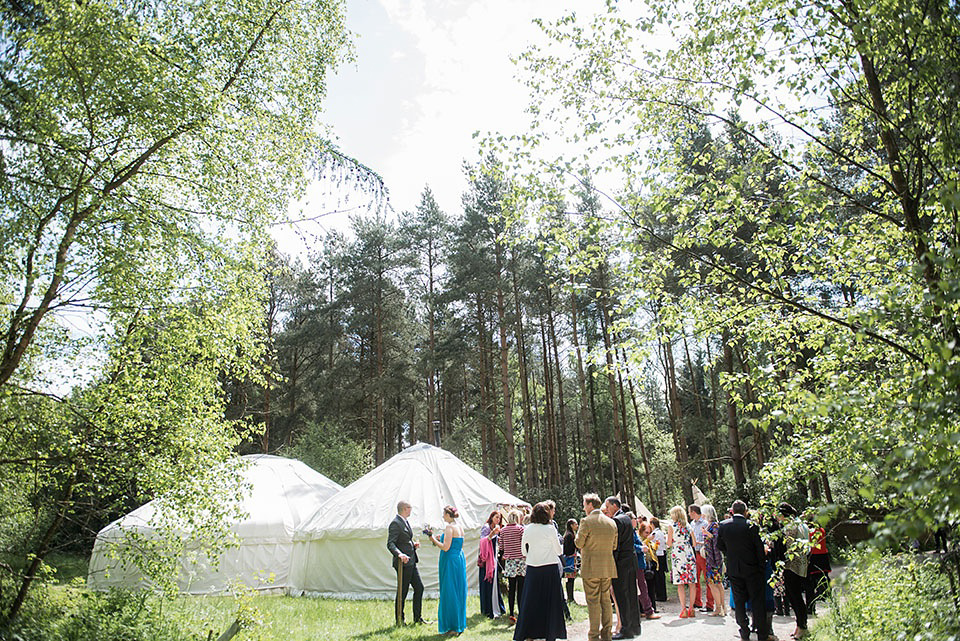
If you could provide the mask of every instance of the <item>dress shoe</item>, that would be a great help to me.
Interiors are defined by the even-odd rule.
[[[661,618],[661,615],[655,612],[646,615],[645,618],[649,620],[653,620]]]
[[[622,632],[615,634],[611,637],[615,641],[623,639],[631,639],[635,637],[631,634],[626,634]]]

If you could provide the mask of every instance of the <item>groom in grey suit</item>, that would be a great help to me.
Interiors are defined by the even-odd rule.
[[[422,597],[424,589],[416,564],[418,560],[417,549],[420,543],[413,541],[413,533],[408,520],[413,507],[405,501],[400,501],[397,506],[397,515],[391,522],[388,529],[387,549],[393,554],[393,567],[398,573],[398,590],[396,604],[397,622],[402,624],[404,620],[404,604],[409,588],[413,585],[413,615],[414,623],[425,623],[422,617]]]

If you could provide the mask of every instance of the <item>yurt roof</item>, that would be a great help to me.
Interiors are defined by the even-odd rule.
[[[240,482],[245,486],[239,507],[244,516],[232,523],[232,530],[239,540],[265,542],[291,539],[294,533],[319,505],[344,488],[298,460],[269,455],[244,455]],[[116,540],[123,537],[125,531],[150,532],[157,524],[157,502],[151,501],[103,528],[97,537],[105,540]],[[186,528],[179,528],[182,536],[191,535]]]
[[[484,524],[491,510],[504,506],[530,505],[500,487],[449,452],[424,442],[406,449],[345,488],[322,505],[294,537],[298,540],[330,538],[380,537],[397,513],[397,505],[402,499],[412,505],[410,524],[415,530],[427,525],[440,527],[444,505],[453,505],[459,512],[459,523],[467,530],[479,528]]]

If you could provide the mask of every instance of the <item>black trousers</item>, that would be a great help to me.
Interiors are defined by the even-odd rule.
[[[612,579],[612,586],[617,603],[619,615],[621,619],[621,633],[635,636],[640,634],[640,615],[638,599],[637,576],[637,564],[635,555],[631,554],[630,559],[616,562],[618,578]]]
[[[783,572],[785,595],[795,613],[796,622],[799,629],[807,629],[807,609],[804,597],[804,592],[806,584],[806,576],[800,576],[789,570],[785,569]]]
[[[666,585],[667,559],[666,555],[658,555],[658,566],[656,570],[655,580],[656,594],[656,600],[662,602],[666,602],[667,598]]]
[[[648,595],[655,612],[657,611],[657,603],[660,599],[656,596],[656,589],[655,580],[656,576],[654,572],[648,574],[644,571],[644,577],[647,587]]]
[[[750,633],[750,621],[746,613],[746,604],[748,600],[751,604],[753,613],[753,619],[758,632],[758,638],[764,641],[769,637],[769,633],[763,575],[759,574],[747,577],[740,577],[728,576],[734,599],[734,605],[736,620],[740,628],[740,635],[743,640],[749,639]]]
[[[508,577],[508,592],[509,616],[514,616],[514,611],[515,602],[518,608],[521,600],[524,586],[524,581],[525,577],[522,574],[515,577]]]
[[[406,598],[410,587],[413,586],[413,619],[415,622],[422,619],[422,596],[424,591],[424,587],[417,566],[414,564],[403,566],[403,571],[401,583],[401,590],[397,607],[401,613],[401,622],[403,619],[403,611]]]

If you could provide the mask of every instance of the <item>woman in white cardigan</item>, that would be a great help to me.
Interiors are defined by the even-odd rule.
[[[544,503],[539,503],[533,507],[530,524],[525,527],[521,543],[526,557],[526,574],[517,623],[513,639],[517,641],[528,639],[543,639],[550,641],[567,638],[564,617],[564,606],[558,562],[562,548],[556,528],[551,524],[549,507]]]

